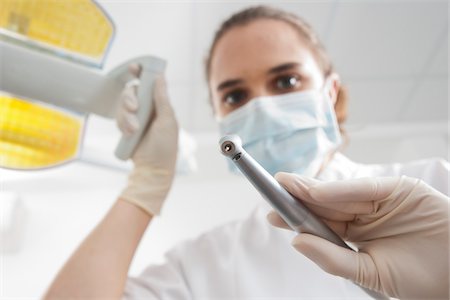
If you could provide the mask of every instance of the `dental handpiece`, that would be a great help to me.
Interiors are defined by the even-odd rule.
[[[309,233],[325,239],[339,246],[352,250],[348,245],[317,216],[312,212],[300,201],[293,196],[285,189],[255,160],[244,150],[240,137],[236,135],[228,135],[221,138],[219,142],[222,154],[230,159],[239,169],[252,184],[277,212],[286,223],[295,231],[299,233]],[[388,299],[387,297],[367,288],[361,287],[367,294],[376,299]]]
[[[302,203],[294,197],[285,189],[257,162],[243,149],[241,139],[235,135],[224,136],[220,141],[221,149],[223,154],[231,159],[234,163],[260,193],[271,205],[279,214],[286,223],[294,230],[299,233],[309,233],[323,238],[337,245],[350,249],[348,245],[320,219],[316,216]]]

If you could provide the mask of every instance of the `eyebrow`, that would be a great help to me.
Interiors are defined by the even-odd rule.
[[[267,72],[270,74],[277,73],[291,69],[296,68],[297,68],[302,64],[295,62],[288,62],[290,63],[285,63],[272,68]],[[227,80],[219,84],[217,88],[218,91],[238,85],[244,82],[244,80],[240,79],[230,79],[232,80]]]
[[[230,79],[232,80],[227,80],[218,85],[217,90],[219,91],[236,85],[240,84],[244,82],[242,79]]]
[[[283,71],[295,68],[297,68],[302,64],[294,62],[289,62],[291,63],[287,63],[271,68],[268,72],[269,74],[282,72]]]

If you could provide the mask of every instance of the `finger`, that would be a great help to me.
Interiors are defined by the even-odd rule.
[[[356,214],[361,215],[366,214],[370,214],[374,213],[375,209],[374,203],[372,202],[334,202],[337,204],[334,206],[330,206],[330,208],[333,207],[333,209],[344,212],[352,214]]]
[[[117,119],[117,124],[119,128],[124,134],[129,136],[136,132],[139,128],[139,122],[136,115],[125,111],[121,111],[118,116]]]
[[[369,202],[340,202],[336,203],[334,202],[319,201],[312,197],[310,193],[312,188],[319,186],[324,183],[315,179],[297,175],[298,174],[293,174],[280,172],[275,175],[275,177],[284,188],[295,197],[303,202],[307,205],[310,203],[343,213],[348,214],[369,214],[373,212],[374,208],[373,203]]]
[[[331,210],[342,213],[350,214],[354,215],[355,214],[372,214],[374,211],[374,207],[373,202],[330,202],[316,201],[312,203],[305,201],[305,205],[314,205],[318,207],[321,207],[325,209]]]
[[[399,178],[389,177],[378,177],[374,178],[363,178],[329,182],[323,182],[310,187],[308,191],[310,196],[315,200],[319,202],[364,202],[381,200],[389,196],[393,191],[399,182]]]
[[[302,200],[304,205],[308,206],[308,207],[313,209],[318,208],[322,208],[326,210],[333,211],[340,213],[351,214],[351,215],[358,214],[370,214],[374,212],[374,207],[373,202],[331,202],[317,201],[313,199],[309,199],[307,200]]]
[[[274,211],[272,211],[267,215],[267,219],[270,224],[274,226],[279,228],[292,230],[288,224],[279,216],[279,214]]]
[[[292,244],[296,250],[303,254],[314,262],[326,272],[335,275],[349,279],[354,281],[357,273],[357,253],[353,251],[336,245],[326,240],[310,234],[299,234],[293,239]]]
[[[333,221],[325,219],[323,219],[327,226],[340,236],[345,239],[346,237],[347,223],[345,222]],[[267,219],[269,223],[273,226],[284,229],[292,230],[292,229],[281,217],[276,211],[272,211],[267,215]]]
[[[321,218],[334,221],[345,222],[353,221],[355,218],[355,214],[348,213],[344,211],[345,212],[342,212],[332,208],[328,208],[313,204],[309,203],[305,203],[306,206],[315,214]]]
[[[134,90],[135,88],[131,86],[127,86],[121,96],[121,108],[126,110],[130,112],[135,112],[137,111],[139,106],[137,98],[136,93]]]
[[[331,202],[315,201],[313,202],[309,201],[303,201],[304,205],[318,213],[322,211],[325,212],[335,212],[339,214],[354,215],[366,215],[374,213],[375,209],[375,206],[373,202]]]
[[[295,197],[299,199],[304,201],[315,202],[309,195],[309,186],[304,181],[300,180],[300,177],[296,174],[282,172],[278,172],[275,176],[275,179],[291,194]]]
[[[357,257],[357,270],[354,281],[360,285],[368,288],[374,290],[380,290],[382,284],[380,278],[378,269],[374,259],[370,254],[362,252],[358,252]]]
[[[333,221],[331,220],[323,219],[323,220],[330,229],[331,229],[343,239],[346,240],[348,240],[347,234],[348,222]]]
[[[142,68],[139,64],[130,64],[128,68],[129,72],[133,77],[138,78],[139,78],[141,74]]]
[[[386,198],[395,188],[399,182],[399,178],[391,177],[363,178],[327,182],[323,182],[309,177],[301,176],[296,174],[280,173],[274,177],[291,193],[301,195],[303,200],[313,202],[319,201],[328,202],[352,202],[373,201]]]
[[[133,95],[137,96],[137,90],[140,83],[140,81],[139,79],[141,75],[142,69],[141,65],[137,64],[132,64],[128,66],[129,72],[132,75],[133,79],[128,82],[127,83],[125,87],[126,87],[126,89],[130,88],[130,89],[133,93]]]

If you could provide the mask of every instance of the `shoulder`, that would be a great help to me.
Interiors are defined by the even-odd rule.
[[[427,159],[413,161],[403,164],[403,168],[408,171],[422,174],[424,176],[447,175],[447,177],[450,170],[450,166],[449,162],[444,159],[440,158],[431,158]]]
[[[361,165],[361,170],[372,170],[372,176],[406,176],[420,179],[422,180],[434,188],[447,195],[449,194],[449,189],[448,185],[449,181],[450,166],[449,162],[441,158],[430,158],[426,159],[416,160],[403,163],[399,163],[376,165]]]
[[[449,194],[449,180],[450,166],[449,162],[441,158],[429,158],[431,159],[426,159],[408,162],[409,163],[402,164],[402,175],[418,178],[422,180],[434,188],[438,190],[448,196]]]
[[[353,162],[342,154],[338,153],[326,171],[322,179],[329,180],[336,180],[366,177],[389,177],[406,176],[420,179],[444,194],[449,195],[449,183],[450,165],[448,161],[442,158],[436,158],[438,157],[417,160],[399,163],[375,164],[366,164]]]

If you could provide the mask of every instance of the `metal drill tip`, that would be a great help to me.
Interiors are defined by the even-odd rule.
[[[232,158],[233,157],[237,154],[243,151],[242,146],[242,142],[240,138],[236,135],[226,135],[220,139],[219,143],[221,150],[222,154],[223,154],[228,157]]]

